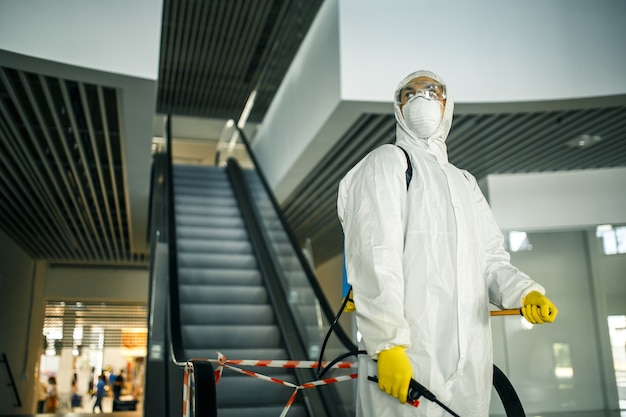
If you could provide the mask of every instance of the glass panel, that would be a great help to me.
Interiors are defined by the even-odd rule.
[[[617,252],[620,253],[626,253],[626,227],[619,227],[615,229],[616,233],[617,247]]]
[[[616,382],[619,398],[620,409],[626,409],[626,316],[622,315],[618,316],[608,316],[608,322],[609,332],[612,350],[613,363],[615,372]]]
[[[572,365],[570,350],[569,344],[565,343],[555,343],[552,345],[553,349],[553,354],[555,366],[554,371],[555,376],[560,379],[571,379],[574,375],[574,371]]]
[[[280,267],[279,278],[297,326],[308,353],[308,360],[318,360],[324,339],[331,325],[323,313],[322,308],[296,253],[267,193],[256,170],[243,169],[246,181],[251,192],[253,201],[261,215],[262,226],[273,253]],[[339,356],[349,352],[333,332],[327,343],[324,351],[323,360],[331,361]],[[354,414],[353,395],[355,382],[344,381],[334,384],[340,392],[344,407],[350,414]],[[323,377],[344,375],[356,373],[356,369],[337,369],[330,372]],[[344,361],[356,361],[355,357],[347,357]]]

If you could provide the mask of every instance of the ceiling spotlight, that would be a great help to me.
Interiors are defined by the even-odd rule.
[[[567,146],[575,148],[581,148],[590,146],[599,142],[603,139],[600,135],[595,135],[583,134],[565,143]]]

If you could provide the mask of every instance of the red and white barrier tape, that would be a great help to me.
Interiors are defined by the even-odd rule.
[[[285,417],[294,401],[296,397],[298,390],[314,388],[318,386],[327,385],[343,381],[351,380],[357,378],[358,374],[352,374],[312,381],[298,385],[262,374],[239,368],[233,365],[264,367],[295,368],[307,368],[309,369],[318,368],[318,361],[269,360],[230,360],[218,351],[218,360],[210,359],[193,359],[197,361],[201,360],[216,363],[218,365],[215,371],[215,382],[218,383],[221,377],[223,369],[227,368],[240,373],[266,381],[293,388],[295,389],[280,415],[280,417]],[[190,391],[188,387],[189,381],[189,370],[192,369],[191,362],[188,362],[185,371],[183,407],[183,417],[189,417],[189,405]],[[330,368],[348,369],[358,367],[357,362],[338,362]],[[322,367],[326,367],[329,362],[322,362]]]
[[[183,417],[190,417],[190,406],[191,408],[190,399],[190,395],[191,391],[189,387],[190,382],[190,378],[193,378],[193,367],[189,361],[185,366],[184,372],[183,389]]]

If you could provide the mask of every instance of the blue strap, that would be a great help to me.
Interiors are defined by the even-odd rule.
[[[347,271],[346,266],[345,249],[344,251],[343,265],[342,284],[342,299],[346,297],[347,296],[349,292],[351,287],[347,279]]]

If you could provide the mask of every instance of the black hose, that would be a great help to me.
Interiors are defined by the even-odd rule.
[[[327,343],[345,308],[347,304],[350,300],[348,296],[346,296],[328,331],[327,332],[325,338],[321,347],[317,370],[317,376],[319,380],[323,374],[327,371],[326,369],[322,370],[322,366],[323,356],[325,349]],[[350,354],[354,354],[351,352],[346,356],[350,356]]]

